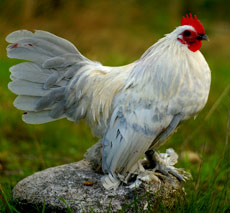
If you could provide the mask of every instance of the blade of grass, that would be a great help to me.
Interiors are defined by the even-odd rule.
[[[46,206],[45,199],[43,203],[42,213],[45,213],[45,204]]]
[[[229,103],[228,112],[227,118],[226,133],[225,143],[224,145],[222,154],[219,160],[215,170],[216,170],[216,174],[217,172],[217,171],[224,157],[228,147],[228,139],[229,141],[228,136],[229,136],[230,116],[230,105]]]
[[[7,204],[7,203],[2,194],[1,184],[0,187],[0,198],[3,202],[6,206]]]
[[[135,213],[139,212],[138,211],[138,204],[137,197],[136,188],[135,186],[134,195],[134,207]]]
[[[0,192],[2,199],[6,205],[6,206],[9,210],[11,213],[13,212],[7,198],[4,191],[3,190],[1,184],[0,186]]]
[[[112,198],[111,198],[108,209],[107,208],[107,213],[112,212],[111,206],[112,202]]]
[[[0,192],[2,195],[2,197],[7,206],[7,207],[11,213],[16,212],[16,213],[20,213],[16,208],[9,203],[6,195],[3,189],[2,188],[1,183],[0,185]]]
[[[229,137],[230,123],[230,105],[229,103],[228,113],[227,122],[226,133],[225,146],[227,146],[229,141]]]
[[[65,204],[68,211],[68,213],[73,213],[73,212],[66,201],[61,197],[57,197],[59,200]]]
[[[133,205],[135,208],[135,203],[145,198],[146,198],[146,195],[147,197],[149,193],[147,191],[146,193],[135,199],[134,197],[134,201],[124,206],[123,205],[122,212],[127,212],[129,208],[131,208]]]
[[[198,189],[200,182],[201,172],[203,164],[204,159],[202,158],[201,162],[200,163],[198,174],[195,186],[196,193],[198,190]],[[206,141],[205,141],[202,151],[202,156],[204,156],[206,145]]]

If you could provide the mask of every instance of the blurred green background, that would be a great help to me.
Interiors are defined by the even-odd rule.
[[[178,167],[183,167],[193,175],[193,180],[186,185],[188,197],[187,206],[193,206],[195,211],[201,211],[209,205],[210,211],[229,209],[230,198],[229,169],[230,156],[228,139],[229,131],[228,125],[230,101],[230,23],[229,0],[191,0],[187,1],[179,0],[172,1],[168,0],[155,1],[145,0],[117,0],[105,1],[79,0],[75,1],[69,0],[0,0],[0,147],[0,209],[9,209],[6,199],[12,204],[11,191],[12,187],[21,179],[36,172],[49,167],[72,162],[80,160],[87,149],[98,140],[91,133],[87,125],[82,121],[77,125],[66,120],[62,120],[42,125],[29,125],[22,122],[21,118],[22,112],[13,107],[13,102],[15,95],[10,92],[7,87],[9,80],[9,67],[19,62],[18,60],[7,59],[5,49],[7,45],[4,39],[10,32],[20,29],[32,30],[37,29],[49,31],[74,43],[83,55],[93,60],[99,61],[105,65],[118,66],[126,64],[138,59],[146,49],[166,34],[174,30],[180,23],[182,16],[189,12],[197,15],[210,39],[209,43],[204,41],[201,49],[212,71],[212,81],[209,99],[205,109],[201,112],[196,120],[192,119],[184,123],[161,149],[163,151],[169,147],[173,147],[180,155]],[[208,195],[210,187],[214,187]]]

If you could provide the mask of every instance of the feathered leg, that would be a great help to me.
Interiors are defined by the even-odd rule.
[[[152,150],[148,150],[145,154],[148,161],[147,168],[148,169],[153,169],[154,171],[158,171],[164,175],[167,176],[169,176],[169,173],[176,177],[179,181],[183,181],[185,180],[184,177],[177,172],[175,167],[167,163],[167,161],[159,155],[156,151]],[[176,159],[175,159],[176,161],[178,160]],[[173,162],[172,162],[173,164],[175,163]]]

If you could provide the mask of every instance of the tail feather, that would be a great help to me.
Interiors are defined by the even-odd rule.
[[[40,111],[38,112],[27,112],[23,114],[22,119],[25,122],[31,124],[40,124],[49,122],[61,119],[65,117],[63,114],[62,116],[58,118],[54,118],[50,117],[50,111]]]
[[[36,105],[35,109],[37,110],[41,110],[45,109],[50,106],[51,106],[55,103],[64,99],[65,97],[65,87],[60,87],[50,90],[48,90],[48,94],[43,96],[43,97],[39,99],[39,100],[36,104]]]
[[[34,34],[34,36],[38,36],[40,38],[44,38],[50,42],[55,46],[61,47],[60,48],[64,51],[68,53],[79,54],[81,53],[78,50],[72,43],[65,39],[59,37],[51,33],[45,31],[37,30],[36,30]]]
[[[21,110],[30,111],[35,111],[35,104],[33,103],[39,102],[37,101],[41,98],[40,97],[32,96],[28,96],[20,95],[15,99],[14,104],[14,106],[19,109]]]
[[[21,40],[26,39],[40,39],[41,41],[45,41],[50,43],[51,44],[47,47],[57,48],[61,50],[62,54],[65,53],[80,54],[80,53],[74,45],[70,42],[66,40],[48,32],[37,30],[33,33],[29,31],[25,30],[21,30],[13,32],[6,37],[6,41],[10,43],[15,43]],[[58,54],[55,52],[55,56],[59,54],[59,51],[57,51]]]
[[[66,40],[44,31],[35,31],[35,34],[28,31],[22,30],[24,31],[18,31],[14,32],[7,36],[6,40],[11,43],[7,48],[8,57],[22,59],[31,61],[35,62],[39,64],[47,63],[46,60],[50,59],[57,56],[62,56],[66,54],[70,57],[74,58],[76,63],[76,58],[80,58],[80,60],[86,60],[88,59],[81,55],[74,45]],[[65,65],[63,63],[63,68]],[[66,56],[63,58],[66,59]],[[68,62],[71,60],[67,60]]]
[[[26,112],[23,116],[23,120],[28,123],[36,124],[40,123],[44,123],[63,118],[67,115],[64,115],[67,110],[65,106],[65,93],[71,80],[81,67],[93,62],[83,56],[71,42],[44,31],[35,31],[35,33],[25,30],[14,32],[7,36],[6,40],[13,44],[8,45],[7,50],[8,57],[27,60],[32,62],[24,62],[10,68],[12,82],[10,82],[8,86],[11,91],[19,96],[15,99],[14,103],[15,107]]]
[[[49,78],[50,74],[44,70],[42,71],[40,67],[36,64],[28,62],[24,62],[16,65],[10,68],[10,71],[12,75],[13,76],[17,79],[25,80],[37,83],[44,83]]]
[[[61,101],[54,104],[51,112],[50,113],[50,117],[54,118],[55,119],[59,118],[60,117],[65,114],[66,117],[67,115],[66,116],[65,104],[65,100],[66,99],[62,100]]]
[[[21,59],[25,60],[32,61],[38,64],[42,64],[44,61],[52,57],[46,53],[41,51],[38,48],[30,46],[29,47],[30,43],[25,45],[24,43],[19,45],[18,43],[14,43],[16,44],[9,45],[7,48],[7,54],[9,58],[14,58]],[[27,45],[29,46],[24,46]]]
[[[65,55],[54,57],[47,60],[42,64],[42,67],[47,69],[52,68],[64,68],[77,63],[80,62],[84,61],[84,57],[82,55],[66,54]]]
[[[9,89],[14,93],[18,95],[36,96],[41,96],[41,97],[49,93],[49,91],[43,89],[43,85],[42,84],[28,81],[19,79],[17,79],[8,84]]]
[[[32,37],[34,36],[32,32],[27,30],[18,30],[20,31],[16,31],[11,33],[6,37],[6,41],[9,43],[14,43],[21,39],[28,37]]]

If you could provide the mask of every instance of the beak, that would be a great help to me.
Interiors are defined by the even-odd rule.
[[[209,39],[207,35],[205,34],[201,34],[196,38],[199,40],[205,40],[209,41]]]

